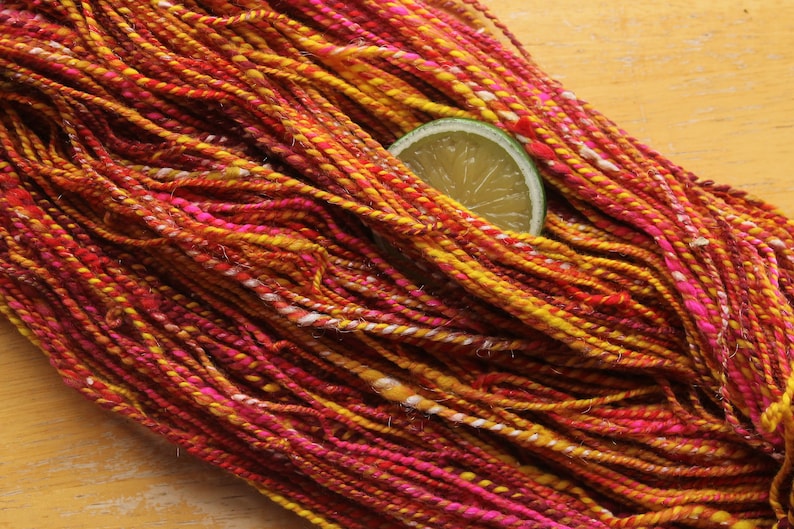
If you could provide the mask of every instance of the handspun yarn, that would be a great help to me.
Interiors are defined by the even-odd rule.
[[[482,528],[788,527],[792,519],[792,297],[794,225],[775,209],[730,187],[700,180],[628,135],[541,70],[498,20],[474,0],[113,1],[32,0],[6,2],[0,12],[0,310],[46,353],[67,384],[101,406],[139,422],[206,461],[233,473],[321,528]],[[550,206],[543,235],[504,232],[418,180],[383,147],[421,123],[447,116],[468,117],[496,124],[523,143],[543,173]]]

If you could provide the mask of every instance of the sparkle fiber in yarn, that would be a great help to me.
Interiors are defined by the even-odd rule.
[[[791,489],[791,223],[768,206],[726,187],[700,181],[627,135],[542,72],[519,50],[516,54],[487,34],[475,3],[361,2],[234,2],[62,2],[8,3],[0,15],[0,241],[0,293],[3,312],[46,352],[67,383],[101,405],[138,421],[205,459],[248,480],[264,493],[322,527],[769,527],[788,518]],[[382,147],[421,123],[447,115],[493,122],[521,141],[544,173],[551,208],[543,237],[501,232],[418,181]],[[409,258],[386,252],[374,242],[373,231]]]

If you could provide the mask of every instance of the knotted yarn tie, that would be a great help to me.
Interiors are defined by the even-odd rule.
[[[788,527],[792,520],[792,290],[794,234],[792,222],[772,207],[731,187],[700,180],[633,138],[541,70],[505,26],[476,1],[350,0],[133,2],[33,0],[8,2],[0,13],[0,311],[45,352],[66,383],[98,404],[148,427],[196,456],[245,479],[265,495],[320,527],[384,527],[725,528]],[[385,148],[414,127],[441,117],[471,118],[496,125],[521,143],[542,173],[550,208],[542,236],[502,230],[423,182]]]

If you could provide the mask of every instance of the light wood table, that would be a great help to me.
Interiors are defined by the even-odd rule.
[[[780,206],[788,214],[794,216],[794,4],[786,0],[613,0],[605,3],[574,0],[491,0],[487,3],[518,34],[541,66],[628,131],[702,177],[739,186]],[[183,454],[135,426],[101,411],[62,384],[43,356],[21,338],[6,321],[0,321],[0,443],[0,528],[139,528],[160,527],[242,529],[297,528],[309,525],[268,502],[245,484]]]

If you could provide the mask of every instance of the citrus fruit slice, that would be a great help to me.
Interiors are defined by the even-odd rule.
[[[461,118],[441,118],[418,127],[400,138],[389,147],[389,151],[403,162],[418,177],[439,191],[449,196],[502,229],[538,235],[542,230],[546,209],[545,195],[541,179],[533,161],[520,144],[500,129],[487,123]]]

